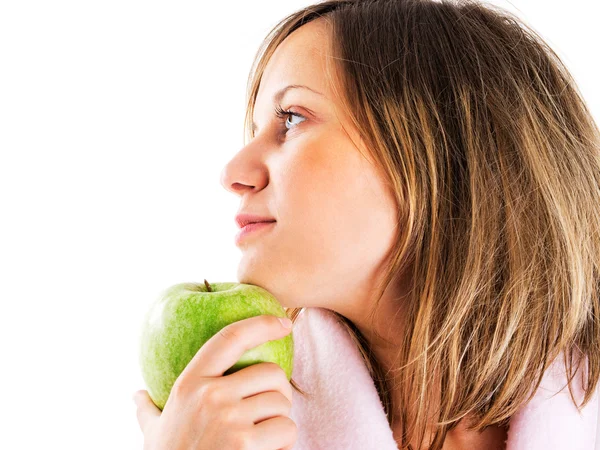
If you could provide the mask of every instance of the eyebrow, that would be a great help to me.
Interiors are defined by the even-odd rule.
[[[286,86],[275,93],[273,97],[273,103],[274,105],[281,102],[281,100],[288,91],[292,89],[306,89],[312,92],[321,96],[326,97],[321,93],[305,85],[294,84]],[[255,133],[258,128],[257,127],[254,121],[252,123],[252,132]]]

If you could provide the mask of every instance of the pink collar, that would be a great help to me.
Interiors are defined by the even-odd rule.
[[[298,438],[292,450],[376,450],[394,450],[398,448],[373,381],[358,349],[345,329],[331,311],[323,308],[304,308],[297,319],[293,329],[295,358],[292,377],[309,396],[305,398],[294,390],[290,417],[298,426]],[[547,369],[543,380],[534,397],[511,418],[506,450],[595,450],[599,398],[598,389],[592,399],[579,414],[570,397],[563,368],[562,357]],[[574,392],[579,403],[583,397],[581,386],[576,382]],[[573,380],[581,380],[580,375]]]

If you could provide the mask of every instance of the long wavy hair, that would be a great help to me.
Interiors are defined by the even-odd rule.
[[[382,400],[390,425],[399,419],[403,429],[402,448],[413,442],[423,443],[430,417],[437,418],[430,449],[441,450],[446,434],[468,415],[477,418],[470,428],[479,431],[490,425],[506,425],[515,411],[532,397],[549,365],[562,354],[569,381],[570,398],[580,409],[590,400],[598,383],[600,364],[600,133],[569,71],[557,55],[533,29],[507,10],[475,1],[391,0],[338,0],[320,2],[297,11],[281,20],[264,40],[255,57],[249,78],[244,140],[255,137],[251,125],[257,93],[265,66],[281,42],[302,25],[322,17],[331,31],[331,69],[327,73],[340,102],[364,141],[368,154],[395,193],[400,221],[396,243],[371,316],[375,315],[381,296],[394,276],[409,269],[413,283],[409,299],[402,299],[405,325],[395,370],[401,383],[401,405],[393,405],[387,378],[358,329],[347,318],[335,313],[360,349]],[[580,368],[585,370],[583,402],[578,406],[570,384]],[[431,392],[441,392],[432,416]],[[294,322],[301,308],[286,310]],[[292,379],[293,388],[304,394]]]

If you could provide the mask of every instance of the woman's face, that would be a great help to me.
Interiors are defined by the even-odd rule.
[[[326,25],[319,19],[300,27],[280,45],[269,62],[263,75],[254,110],[255,137],[224,167],[221,176],[222,186],[240,197],[239,213],[250,213],[274,218],[276,222],[261,230],[250,234],[237,244],[242,253],[238,271],[238,282],[262,286],[269,291],[286,307],[321,307],[336,311],[356,322],[366,313],[383,263],[393,243],[397,225],[397,212],[394,198],[383,178],[362,154],[342,127],[342,123],[355,141],[360,143],[360,138],[337,109],[338,101],[327,82],[325,64],[329,43]],[[304,117],[287,115],[280,119],[274,113],[277,104]],[[288,89],[278,103],[273,96],[288,85],[303,85],[310,88]]]

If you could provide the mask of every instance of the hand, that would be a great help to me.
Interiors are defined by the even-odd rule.
[[[139,425],[144,435],[144,450],[247,450],[291,450],[297,438],[296,424],[289,418],[292,402],[292,388],[282,368],[274,363],[260,363],[249,366],[223,377],[224,372],[236,363],[246,351],[268,341],[281,339],[290,333],[291,329],[285,329],[276,316],[260,315],[229,324],[212,337],[201,347],[176,380],[162,412],[156,407],[145,390],[137,391],[135,397]]]

